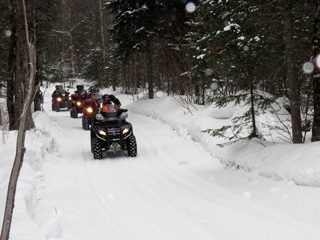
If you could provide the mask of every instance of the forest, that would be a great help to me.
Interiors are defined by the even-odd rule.
[[[136,94],[141,88],[148,92],[148,97],[152,100],[155,91],[162,91],[169,95],[183,95],[192,104],[217,104],[217,107],[233,102],[250,106],[249,110],[241,117],[234,120],[234,125],[207,131],[213,135],[223,136],[226,131],[231,129],[235,134],[244,126],[250,126],[251,132],[247,137],[261,137],[255,122],[255,116],[269,107],[279,98],[285,99],[285,107],[291,113],[290,140],[293,144],[305,142],[303,132],[312,130],[312,141],[320,141],[320,78],[317,60],[320,49],[320,30],[319,1],[311,0],[200,0],[191,2],[180,0],[100,0],[96,1],[78,0],[26,0],[26,25],[24,19],[22,1],[16,0],[0,1],[0,97],[6,99],[6,104],[0,111],[0,120],[4,123],[6,114],[10,131],[17,128],[28,88],[31,62],[28,47],[31,42],[35,50],[35,80],[33,91],[49,82],[58,82],[68,86],[72,85],[76,78],[80,78],[100,87],[122,88],[126,94]],[[26,129],[32,128],[31,108],[29,111],[29,119]]]

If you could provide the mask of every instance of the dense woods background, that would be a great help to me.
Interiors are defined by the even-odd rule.
[[[298,1],[286,0],[204,0],[194,1],[195,11],[189,11],[186,7],[189,1],[177,0],[126,0],[99,0],[95,1],[79,0],[30,0],[26,4],[30,35],[37,52],[37,66],[36,85],[48,82],[60,82],[71,86],[76,78],[82,78],[101,87],[122,87],[126,93],[137,93],[138,89],[145,89],[148,93],[149,98],[153,98],[153,91],[163,90],[169,95],[181,95],[188,96],[188,101],[198,104],[210,104],[215,101],[220,107],[231,101],[246,103],[251,108],[240,118],[235,120],[235,124],[219,130],[209,131],[213,135],[222,135],[228,129],[241,129],[244,124],[251,127],[250,137],[260,136],[255,123],[255,116],[259,111],[268,108],[272,102],[279,98],[287,99],[287,108],[291,115],[292,128],[290,142],[299,143],[304,141],[303,132],[313,126],[312,141],[320,141],[320,121],[318,71],[316,64],[306,65],[307,70],[303,71],[304,62],[314,63],[319,51],[319,12],[317,0],[302,0]],[[10,129],[17,129],[20,114],[25,96],[29,69],[25,36],[22,22],[21,1],[17,0],[0,1],[0,94],[7,99],[7,109]],[[214,81],[219,87],[214,93],[210,87]],[[29,128],[33,127],[30,120]]]

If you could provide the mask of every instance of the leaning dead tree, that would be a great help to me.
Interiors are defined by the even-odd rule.
[[[35,81],[36,69],[36,51],[34,45],[30,41],[28,31],[28,27],[26,13],[25,1],[22,0],[22,4],[23,10],[26,38],[28,48],[29,68],[29,81],[27,93],[23,108],[22,114],[20,118],[19,125],[17,140],[16,145],[16,154],[10,178],[9,183],[7,194],[6,204],[0,240],[8,240],[10,231],[13,213],[16,190],[18,178],[23,161],[25,150],[25,139],[27,119],[27,114],[31,106],[33,95],[33,89]]]

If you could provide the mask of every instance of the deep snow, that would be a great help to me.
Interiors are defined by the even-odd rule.
[[[132,159],[120,152],[116,155],[109,154],[102,160],[94,160],[90,149],[89,132],[81,129],[81,119],[71,119],[68,111],[56,112],[51,111],[50,97],[54,84],[45,93],[44,111],[34,113],[36,130],[29,131],[26,140],[27,150],[19,181],[10,240],[75,239],[148,240],[152,239],[171,240],[219,239],[223,240],[246,239],[312,240],[320,238],[320,159],[318,155],[319,143],[309,143],[301,145],[292,145],[279,140],[275,131],[265,141],[248,141],[225,148],[218,148],[215,144],[222,143],[222,139],[212,137],[201,131],[210,128],[217,128],[229,122],[231,118],[243,110],[238,107],[217,108],[213,106],[190,106],[190,111],[183,107],[179,98],[168,97],[159,92],[154,100],[147,100],[143,93],[138,96],[131,96],[113,92],[129,110],[128,121],[132,123],[138,144],[138,156]],[[8,181],[14,156],[16,133],[3,131],[0,152],[0,216],[3,216]],[[277,124],[276,117],[268,113],[260,117],[259,121]]]

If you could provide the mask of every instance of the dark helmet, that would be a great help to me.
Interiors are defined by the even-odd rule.
[[[90,97],[92,100],[96,100],[101,99],[101,93],[98,91],[91,91],[90,96]]]
[[[89,92],[99,92],[100,90],[98,85],[94,85],[89,88]]]
[[[86,92],[84,89],[84,86],[82,85],[78,85],[76,86],[77,90],[74,92],[79,94],[82,95],[86,94]]]
[[[82,85],[78,85],[76,86],[77,90],[84,90],[84,86]]]
[[[63,86],[61,85],[57,85],[55,86],[56,90],[57,91],[63,91]]]
[[[110,104],[111,102],[111,100],[108,94],[104,94],[102,97],[102,103],[105,104]]]

